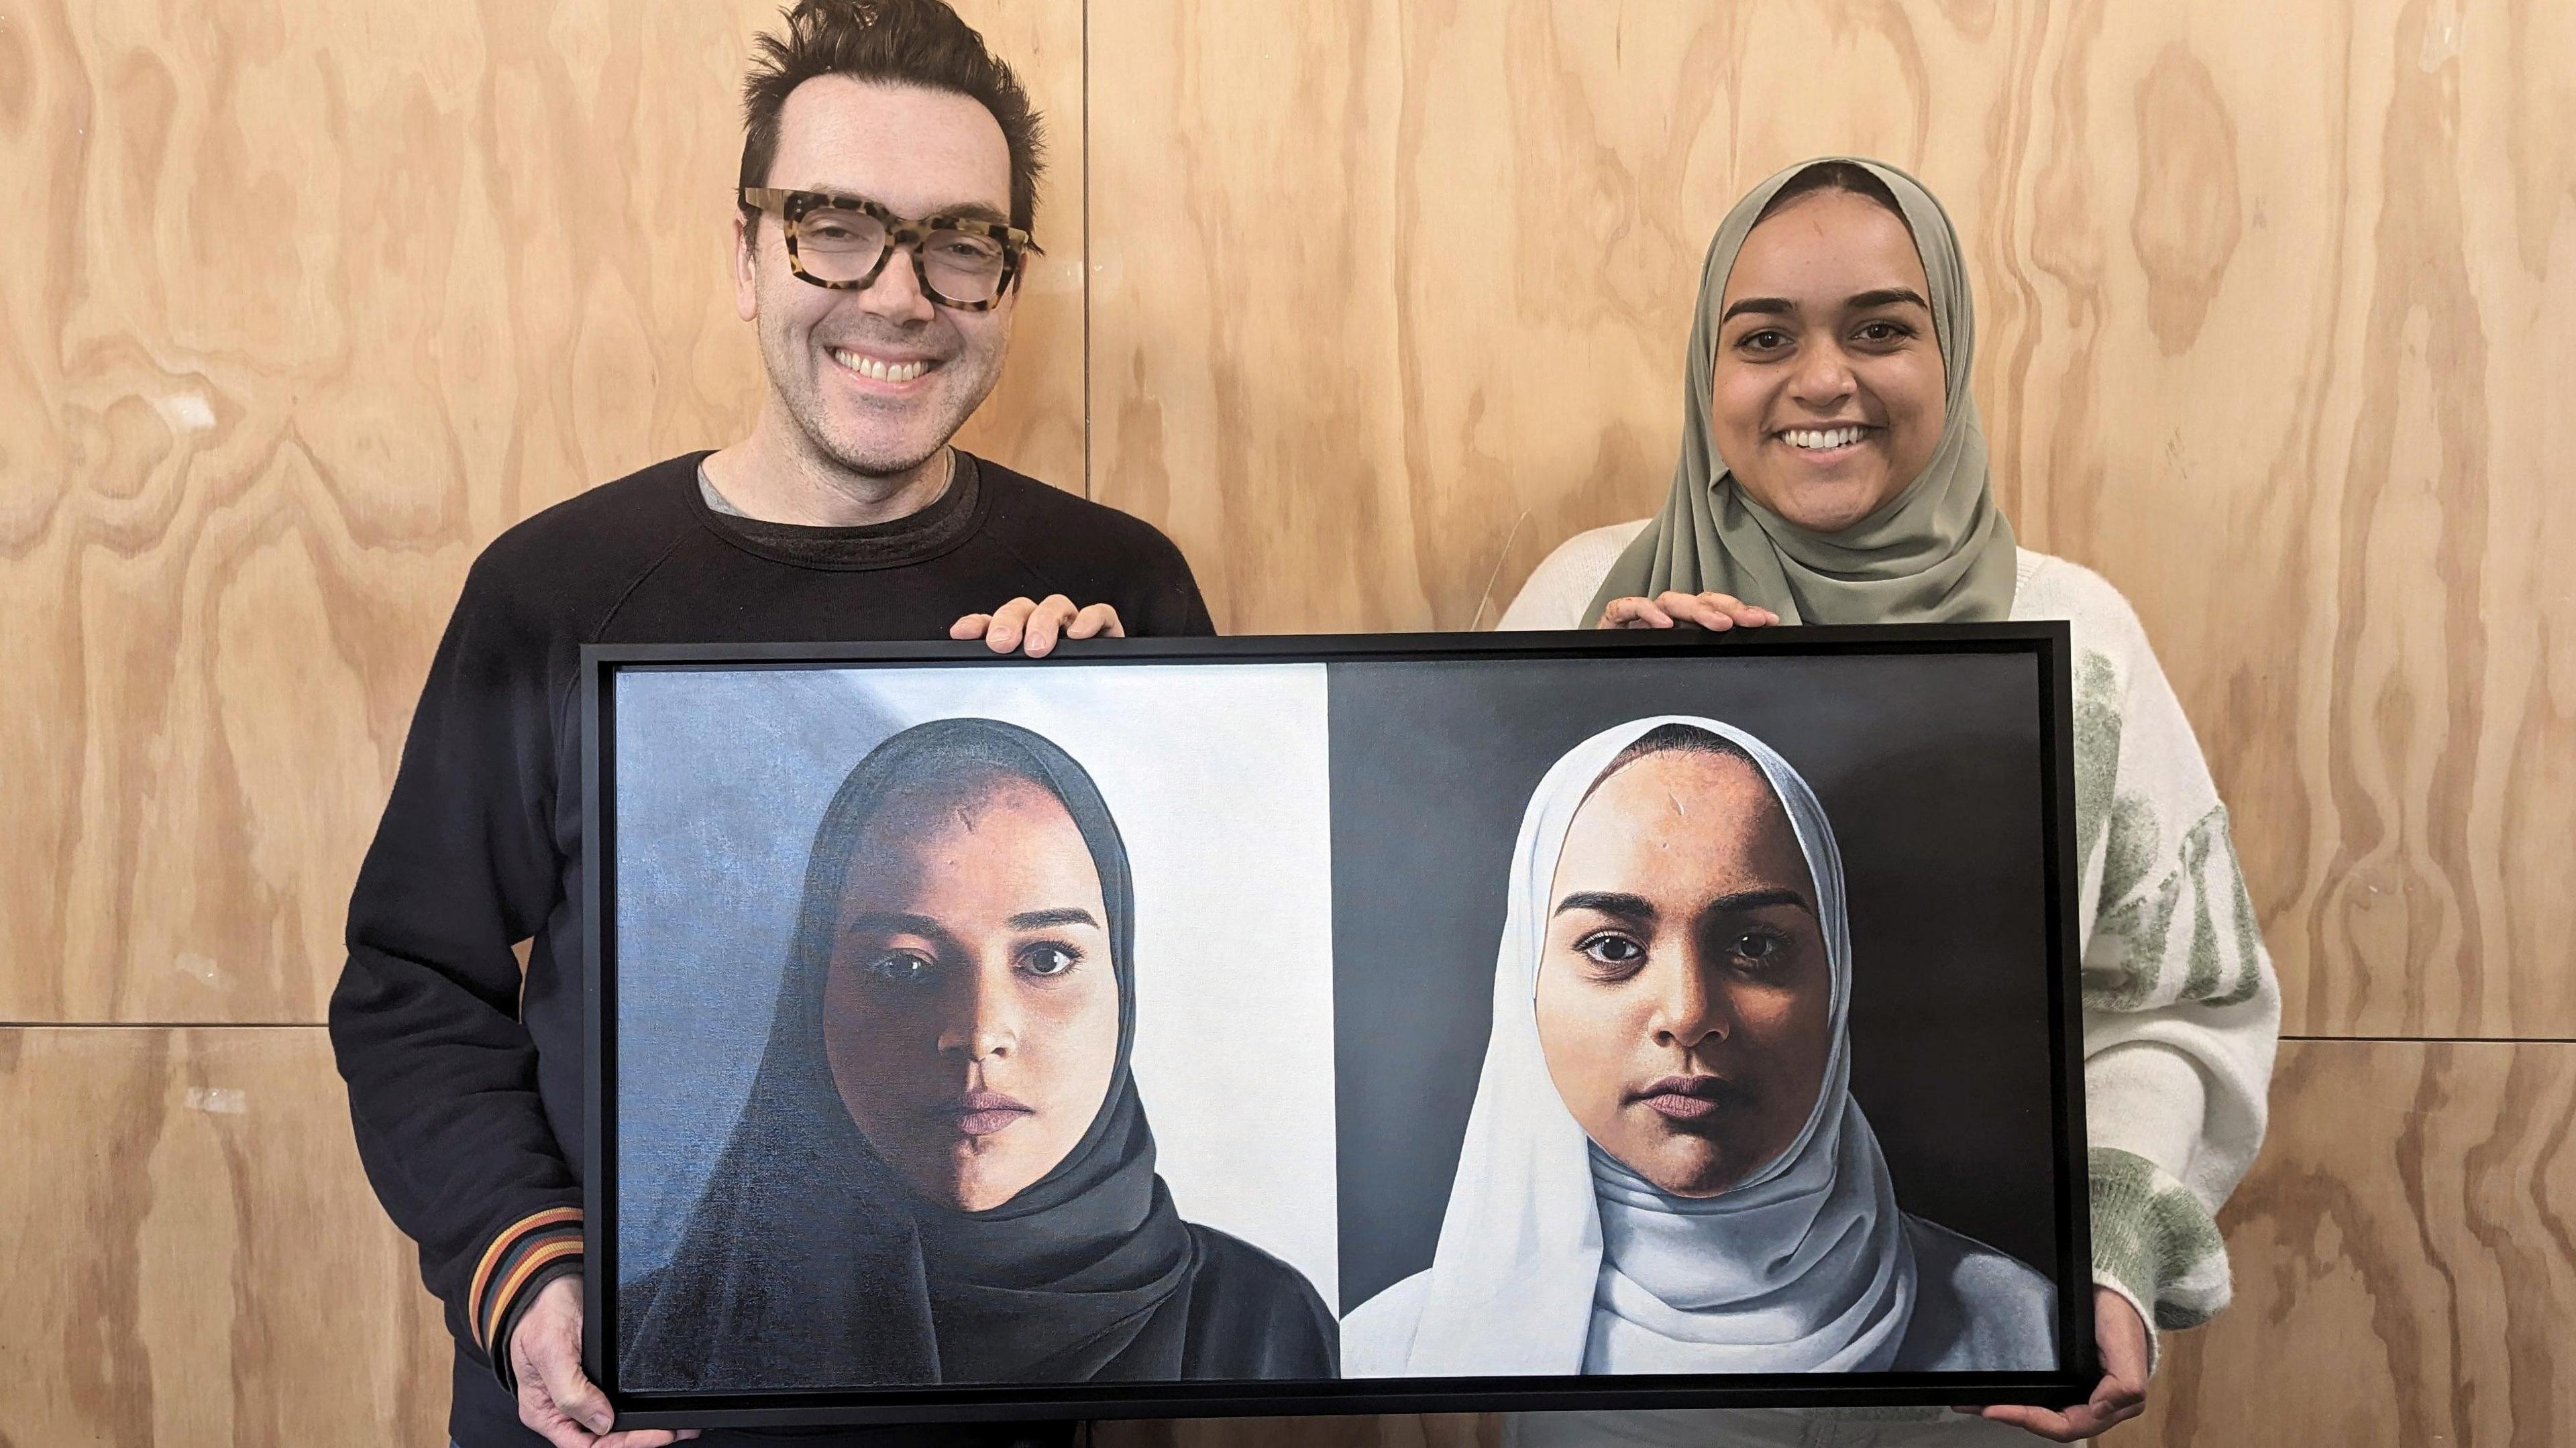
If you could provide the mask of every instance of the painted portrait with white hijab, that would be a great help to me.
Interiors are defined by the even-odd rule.
[[[1485,1054],[1431,1264],[1361,1302],[1342,1321],[1346,1376],[1432,1376],[2046,1370],[2056,1367],[2054,1284],[2032,1265],[1902,1207],[1872,1126],[1851,1092],[1850,1014],[1855,969],[1841,855],[1830,820],[1809,783],[1761,738],[1711,717],[1659,715],[1626,721],[1585,738],[1549,768],[1528,801],[1512,851]]]

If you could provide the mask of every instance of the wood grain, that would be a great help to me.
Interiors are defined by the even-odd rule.
[[[2148,1418],[2103,1440],[2113,1448],[2221,1443],[2454,1444],[2483,1448],[2537,1448],[2566,1442],[2576,1411],[2576,1199],[2576,1045],[2327,1041],[2286,1044],[2274,1094],[2274,1130],[2261,1161],[2222,1217],[2236,1272],[2236,1304],[2205,1329],[2173,1336]]]
[[[2576,896],[2555,883],[2576,824],[2576,497],[2558,460],[2576,450],[2576,409],[2562,404],[2576,330],[2576,9],[2492,0],[2303,0],[2247,20],[2220,0],[2151,5],[1624,0],[1364,0],[1264,8],[1132,0],[1091,13],[1094,492],[1164,525],[1188,550],[1224,626],[1241,632],[1486,626],[1540,556],[1574,530],[1651,512],[1668,488],[1680,416],[1679,365],[1706,238],[1740,189],[1801,156],[1859,151],[1915,170],[1947,201],[1969,248],[1981,319],[1976,382],[2004,502],[2025,542],[2100,569],[2135,601],[2208,748],[2284,979],[2288,1029],[2323,1034],[2576,1036]]]
[[[0,853],[0,1020],[316,1021],[336,971],[347,890],[381,805],[420,680],[467,563],[495,533],[547,504],[663,456],[732,439],[748,424],[762,385],[754,343],[733,313],[726,239],[740,145],[736,92],[751,35],[776,15],[772,2],[379,5],[337,0],[284,12],[238,0],[40,0],[0,15],[0,200],[18,221],[0,233],[0,669],[0,790],[11,819]],[[966,4],[1054,119],[1054,176],[1039,226],[1052,257],[1031,280],[1011,369],[966,441],[1067,487],[1083,479],[1080,2]]]
[[[0,1363],[0,1443],[269,1448],[274,1444],[443,1443],[447,1408],[449,1338],[435,1303],[420,1286],[415,1251],[384,1217],[358,1165],[343,1094],[321,1029],[295,1027],[186,1030],[81,1028],[0,1030],[0,1241]]]

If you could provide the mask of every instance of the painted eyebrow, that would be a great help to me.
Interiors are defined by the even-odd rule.
[[[1796,891],[1782,888],[1742,892],[1718,897],[1705,906],[1702,914],[1731,914],[1778,906],[1791,906],[1807,911],[1811,916],[1816,913],[1813,906]]]
[[[1085,925],[1100,929],[1100,922],[1085,908],[1054,908],[1020,913],[1008,917],[1007,923],[1015,929],[1031,930],[1070,925]]]
[[[1553,912],[1560,915],[1575,910],[1589,910],[1613,916],[1649,922],[1657,918],[1658,912],[1650,902],[1638,895],[1615,892],[1577,892],[1562,898]]]
[[[845,933],[865,933],[888,934],[905,933],[947,939],[950,934],[943,925],[932,917],[904,912],[867,912],[852,916],[846,923]]]
[[[1641,896],[1616,892],[1578,892],[1564,897],[1557,905],[1555,914],[1584,909],[1623,918],[1651,922],[1659,916],[1655,907]],[[1792,889],[1767,889],[1742,892],[1717,897],[1704,908],[1702,914],[1731,914],[1778,906],[1789,906],[1815,913],[1809,902]]]

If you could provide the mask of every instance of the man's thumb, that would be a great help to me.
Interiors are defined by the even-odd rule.
[[[587,1379],[575,1355],[551,1356],[543,1373],[544,1384],[558,1411],[580,1423],[595,1434],[605,1435],[613,1428],[614,1414],[605,1396]]]

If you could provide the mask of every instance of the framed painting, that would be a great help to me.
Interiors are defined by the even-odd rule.
[[[1213,1414],[2080,1401],[2094,1384],[2076,965],[2076,843],[2067,632],[2059,623],[1924,628],[1158,640],[1070,644],[1041,662],[956,644],[590,647],[583,653],[591,1098],[585,1158],[589,1370],[631,1426],[727,1426]]]

